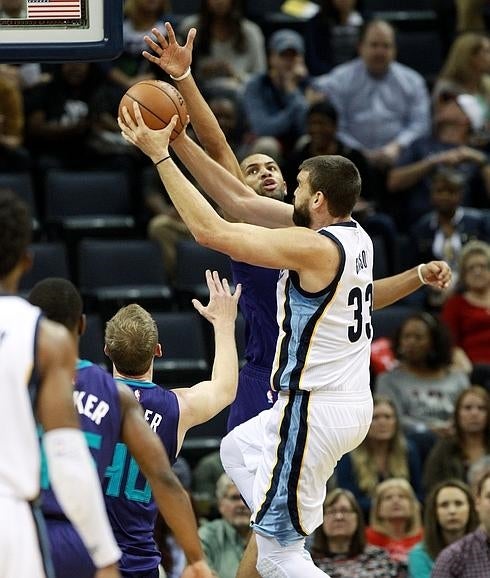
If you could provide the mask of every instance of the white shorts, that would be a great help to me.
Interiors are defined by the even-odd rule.
[[[340,458],[358,446],[367,434],[372,418],[373,405],[370,391],[360,393],[328,392],[322,390],[311,392],[302,391],[280,394],[274,406],[234,429],[231,434],[242,452],[244,463],[249,471],[256,471],[253,492],[253,509],[252,520],[254,531],[265,536],[274,537],[283,547],[310,534],[323,522],[322,506],[325,498],[327,482]]]
[[[39,546],[39,540],[32,512],[29,503],[21,500],[0,496],[0,578],[45,578],[42,559]]]

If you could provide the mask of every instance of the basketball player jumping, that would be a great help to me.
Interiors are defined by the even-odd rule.
[[[137,103],[134,107],[135,123],[126,109],[120,122],[122,134],[158,164],[158,172],[176,208],[198,242],[229,255],[234,259],[265,267],[281,269],[277,290],[279,334],[271,379],[280,396],[273,408],[235,428],[222,442],[222,457],[224,466],[253,510],[252,520],[258,547],[257,569],[264,576],[302,577],[323,575],[304,554],[304,537],[320,525],[326,483],[340,457],[357,446],[366,434],[372,417],[372,400],[369,385],[369,362],[372,333],[370,317],[373,306],[387,305],[427,282],[443,288],[449,284],[451,273],[445,262],[434,262],[395,276],[396,281],[377,280],[375,290],[372,277],[373,253],[371,239],[350,215],[360,193],[360,176],[354,165],[342,156],[322,156],[307,160],[300,166],[293,207],[255,194],[240,181],[206,155],[198,145],[184,135],[175,139],[174,148],[205,190],[224,195],[225,190],[235,191],[234,203],[240,206],[239,217],[263,226],[227,222],[218,215],[204,198],[179,170],[168,153],[169,138],[177,119],[173,118],[164,130],[153,131],[145,127]],[[256,463],[247,454],[248,444],[258,441],[263,449]]]

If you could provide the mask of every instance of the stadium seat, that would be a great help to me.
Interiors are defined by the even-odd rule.
[[[159,309],[168,309],[172,304],[172,292],[169,286],[158,245],[148,240],[124,239],[111,240],[101,239],[83,239],[78,246],[78,282],[80,289],[90,304],[97,305],[104,319],[113,314],[119,307],[130,302],[136,302]]]
[[[40,242],[31,244],[29,249],[33,256],[33,264],[31,268],[22,278],[19,285],[19,291],[21,295],[25,296],[36,283],[48,277],[59,277],[67,279],[70,278],[67,253],[65,245],[61,243]]]
[[[84,333],[80,338],[79,349],[80,358],[88,360],[98,365],[104,366],[107,370],[111,365],[111,361],[104,355],[104,334],[101,320],[99,315],[94,313],[86,315],[86,329]]]
[[[206,299],[208,295],[208,290],[205,278],[205,273],[206,269],[215,270],[219,272],[221,277],[226,277],[230,283],[232,277],[231,273],[230,260],[228,256],[213,250],[201,246],[194,241],[190,240],[179,242],[177,246],[177,262],[174,286],[178,295],[180,305],[184,308],[191,308],[191,298]]]
[[[156,312],[152,314],[158,328],[159,340],[163,349],[163,357],[154,359],[154,378],[156,382],[166,387],[191,386],[198,382],[209,378],[211,369],[208,361],[202,320],[198,312]]]
[[[75,236],[77,240],[84,236],[123,236],[128,231],[134,229],[135,224],[132,211],[129,187],[127,177],[121,172],[90,171],[79,172],[51,170],[46,177],[46,195],[45,202],[46,220],[51,229],[70,239]]]

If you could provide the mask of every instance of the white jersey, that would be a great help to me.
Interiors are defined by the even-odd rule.
[[[300,288],[298,273],[284,269],[280,274],[277,289],[277,317],[279,333],[271,379],[272,387],[277,390],[321,390],[352,392],[369,390],[370,343],[372,338],[371,315],[373,303],[373,248],[371,239],[358,223],[353,220],[320,229],[317,233],[330,237],[338,246],[341,257],[338,274],[329,286],[317,293],[309,293]]]
[[[19,297],[11,296],[0,296],[0,403],[2,408],[0,422],[0,496],[31,500],[39,494],[40,463],[40,451],[29,388],[33,378],[37,329],[40,316],[40,310]]]

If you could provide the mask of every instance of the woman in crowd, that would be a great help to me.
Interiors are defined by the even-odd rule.
[[[385,548],[393,559],[406,566],[409,550],[423,538],[420,509],[420,505],[409,482],[402,478],[391,478],[379,484],[376,489],[370,515],[370,525],[366,530],[366,539],[369,544]]]
[[[378,394],[387,396],[392,399],[398,410],[404,430],[416,443],[423,461],[428,448],[434,443],[437,435],[447,436],[453,433],[452,419],[455,401],[460,392],[469,385],[469,379],[466,373],[451,368],[452,354],[450,335],[446,327],[432,315],[422,312],[409,316],[403,321],[394,338],[393,348],[399,363],[397,367],[380,375],[377,379],[376,390]]]
[[[179,33],[185,38],[191,27],[196,27],[198,32],[195,41],[193,56],[193,72],[200,85],[216,79],[226,79],[230,85],[239,88],[250,75],[265,72],[266,68],[266,56],[264,36],[259,26],[243,16],[240,0],[201,0],[201,8],[199,14],[189,16],[183,20],[179,28]]]
[[[469,486],[458,480],[449,480],[437,484],[432,490],[425,504],[424,519],[424,540],[420,542],[408,553],[408,569],[410,578],[430,578],[434,561],[440,552],[447,546],[475,529],[478,523],[474,502]]]
[[[456,479],[467,482],[467,471],[471,465],[490,452],[490,397],[486,390],[478,386],[471,386],[460,394],[455,405],[454,418],[455,434],[445,439],[440,439],[432,449],[425,463],[423,479],[424,486],[427,491],[438,482],[448,479]]]
[[[470,241],[462,248],[459,260],[459,267],[461,291],[450,297],[445,303],[441,313],[442,318],[449,328],[456,345],[462,348],[473,364],[487,365],[490,374],[490,245],[482,241]]]
[[[373,418],[368,434],[358,448],[342,457],[335,470],[336,482],[339,487],[351,490],[358,501],[366,519],[368,519],[372,496],[379,482],[392,477],[404,478],[409,480],[418,498],[422,500],[421,489],[421,467],[420,458],[413,443],[407,440],[401,430],[396,408],[392,400],[382,396],[375,396]]]
[[[311,553],[315,564],[332,578],[401,578],[400,565],[389,557],[386,551],[378,547],[366,545],[364,522],[362,512],[353,494],[347,490],[338,488],[328,493],[324,505],[324,513],[323,524],[314,532]]]

